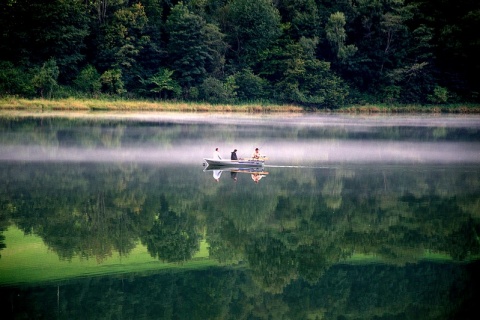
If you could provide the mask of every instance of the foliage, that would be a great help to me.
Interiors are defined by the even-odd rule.
[[[341,106],[344,102],[348,92],[341,79],[331,72],[329,63],[324,61],[320,61],[312,56],[308,49],[307,41],[304,41],[297,44],[290,45],[287,50],[291,53],[286,62],[287,68],[284,72],[282,80],[276,84],[277,97],[281,100],[310,106],[321,107],[336,107]],[[310,45],[315,42],[314,40]]]
[[[321,10],[320,6],[315,3],[315,0],[284,0],[277,3],[277,7],[280,14],[282,23],[284,23],[284,30],[292,39],[297,40],[302,37],[309,38],[313,38],[320,37],[322,30],[322,24],[320,10]]]
[[[100,39],[98,63],[103,70],[113,69],[117,69],[121,71],[124,82],[131,84],[134,80],[139,71],[136,70],[136,63],[139,55],[145,45],[149,42],[149,38],[145,34],[145,28],[148,20],[145,14],[144,7],[140,4],[133,4],[131,7],[118,9],[113,15],[112,19],[108,20],[101,28],[102,33]]]
[[[59,79],[63,81],[70,81],[74,78],[85,58],[86,40],[90,32],[90,17],[82,1],[53,1],[39,0],[33,1],[21,0],[3,1],[0,8],[0,26],[2,30],[0,37],[0,57],[4,57],[16,65],[29,68],[35,65],[39,65],[50,59],[55,59],[60,72]]]
[[[15,66],[9,61],[0,61],[0,96],[5,95],[20,95],[28,97],[33,96],[35,92],[35,90],[31,80],[32,75],[28,72],[26,72]]]
[[[161,68],[158,72],[146,80],[140,80],[145,87],[144,91],[156,94],[161,98],[167,97],[167,94],[171,94],[174,98],[180,96],[181,90],[180,86],[172,77],[174,72],[170,70]]]
[[[234,0],[228,3],[227,14],[227,19],[225,29],[228,36],[228,42],[233,53],[232,62],[234,66],[239,66],[243,69],[244,68],[253,66],[263,53],[280,35],[280,16],[278,11],[269,0]]]
[[[235,87],[236,89],[235,81],[233,77],[228,77],[225,82],[223,82],[217,79],[212,77],[208,77],[203,82],[200,87],[200,98],[211,103],[231,103],[235,98]]]
[[[80,90],[84,92],[95,94],[99,93],[102,85],[100,79],[100,75],[93,65],[88,65],[83,69],[81,71],[77,77],[74,81],[75,86]]]
[[[357,49],[354,45],[345,45],[346,37],[346,32],[344,28],[346,23],[345,19],[345,15],[341,12],[336,12],[331,15],[326,25],[325,29],[327,38],[331,44],[336,56],[339,60],[343,61],[354,55]]]
[[[436,85],[432,94],[428,96],[430,102],[435,103],[445,104],[448,100],[448,91],[446,88]]]
[[[244,69],[234,75],[235,83],[237,87],[236,91],[238,98],[245,101],[252,100],[260,100],[268,97],[268,81],[253,73],[252,69]]]
[[[159,70],[172,70],[171,78],[179,84],[182,90],[180,97],[187,100],[206,99],[201,87],[205,83],[227,83],[230,76],[235,77],[237,102],[265,99],[276,102],[301,104],[319,108],[339,108],[348,99],[348,103],[415,103],[478,102],[480,98],[479,35],[469,31],[480,28],[479,8],[473,0],[442,0],[435,4],[421,0],[363,0],[359,1],[301,0],[204,0],[172,1],[157,0],[135,1],[114,0],[106,1],[17,0],[3,2],[0,8],[0,62],[5,63],[0,80],[1,94],[17,94],[25,97],[53,95],[41,90],[36,79],[36,94],[30,81],[44,62],[53,59],[60,71],[56,79],[58,85],[90,93],[99,91],[86,83],[86,66],[92,66],[101,74],[114,70],[121,70],[122,90],[102,88],[112,95],[120,94],[137,98],[160,96],[164,99],[179,99],[176,90],[162,89],[158,92],[150,91]],[[310,41],[308,57],[292,53],[292,47]],[[329,64],[333,78],[305,74],[312,72],[324,73],[323,62]],[[445,88],[447,97],[437,88]],[[248,81],[257,89],[249,89]]]
[[[58,85],[57,81],[59,74],[59,69],[54,59],[50,59],[42,65],[42,67],[37,70],[32,80],[33,85],[39,92],[42,98],[46,97],[51,98],[55,89]]]
[[[207,45],[205,40],[205,34],[202,30],[206,27],[206,23],[201,17],[190,12],[187,7],[181,2],[173,7],[166,23],[166,29],[169,35],[168,49],[169,53],[169,60],[173,69],[177,72],[176,79],[182,87],[187,89],[195,86],[201,83],[206,76],[206,64],[210,57]],[[188,98],[188,89],[185,94]]]
[[[122,71],[119,69],[111,69],[113,70],[108,70],[103,73],[100,78],[100,80],[102,84],[102,90],[107,93],[114,94],[121,94],[125,92],[124,85],[124,83],[122,79]]]

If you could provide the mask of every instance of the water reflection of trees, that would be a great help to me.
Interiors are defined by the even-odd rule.
[[[202,238],[197,228],[198,224],[195,216],[184,213],[178,213],[171,210],[170,209],[164,195],[162,195],[160,201],[161,204],[160,211],[155,217],[155,221],[151,228],[141,235],[142,243],[146,245],[149,253],[154,257],[169,262],[183,262],[191,259],[199,249],[199,242]]]
[[[140,239],[153,257],[166,261],[182,262],[192,258],[199,248],[199,242],[205,233],[211,258],[224,263],[247,263],[254,281],[273,293],[281,292],[293,279],[304,279],[312,283],[319,280],[328,268],[358,253],[374,255],[392,264],[403,265],[423,257],[426,250],[448,256],[459,261],[477,258],[480,253],[478,205],[479,181],[471,178],[472,171],[419,170],[414,171],[390,169],[364,170],[342,169],[320,170],[309,169],[272,171],[267,183],[247,187],[240,184],[212,184],[198,168],[164,169],[153,166],[122,164],[83,165],[59,164],[55,166],[45,164],[25,165],[6,165],[1,177],[6,182],[0,189],[3,219],[14,223],[26,233],[35,233],[64,260],[74,257],[95,258],[100,262],[114,251],[126,256]]]
[[[225,125],[221,130],[212,131],[209,123],[200,124],[188,123],[181,123],[177,120],[151,121],[137,121],[130,119],[87,118],[89,117],[67,118],[51,116],[34,116],[30,117],[10,115],[5,114],[0,120],[0,130],[9,134],[0,135],[0,142],[5,145],[12,144],[27,144],[50,145],[115,146],[126,143],[133,137],[137,143],[154,142],[162,144],[170,144],[179,138],[188,139],[209,140],[221,134],[225,141],[231,141],[241,136],[256,136],[265,138],[267,134],[279,139],[295,140],[300,139],[328,139],[333,138],[353,140],[364,140],[369,139],[380,140],[445,141],[478,141],[480,132],[476,129],[467,129],[460,127],[439,127],[435,126],[419,127],[414,125],[408,126],[394,126],[375,123],[375,127],[369,126],[369,122],[365,122],[365,127],[359,126],[359,122],[349,128],[350,120],[345,118],[344,123],[334,126],[305,127],[299,126],[294,127],[278,125],[272,127],[266,119],[264,131],[256,127],[254,131],[250,125],[242,124]],[[222,127],[217,123],[218,128]]]
[[[49,283],[31,287],[25,286],[9,288],[0,287],[0,304],[2,315],[8,319],[24,318],[71,319],[279,319],[471,319],[471,312],[475,310],[479,291],[478,264],[453,266],[448,264],[423,262],[416,264],[410,264],[403,267],[373,264],[359,265],[338,265],[325,270],[321,279],[311,284],[298,280],[290,282],[280,294],[262,290],[248,274],[238,269],[218,268],[196,271],[170,272],[132,277],[119,276],[73,279],[69,282]]]

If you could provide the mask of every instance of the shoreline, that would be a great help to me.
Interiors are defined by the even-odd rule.
[[[307,113],[312,112],[317,113],[376,114],[426,113],[433,114],[480,114],[480,105],[463,103],[442,105],[372,105],[368,104],[362,105],[353,105],[347,106],[337,109],[313,109],[295,105],[282,105],[255,103],[235,104],[213,104],[197,102],[146,101],[138,100],[126,100],[78,99],[74,98],[56,99],[28,99],[12,97],[0,98],[0,110],[5,111],[86,111],[122,111],[126,112],[133,111],[182,112],[220,112],[243,113]]]

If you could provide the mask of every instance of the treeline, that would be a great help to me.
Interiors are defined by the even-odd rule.
[[[480,82],[476,79],[480,69],[480,35],[473,33],[480,25],[480,13],[477,0],[338,0],[138,0],[5,0],[0,7],[0,95],[53,98],[110,96],[137,99],[162,99],[232,103],[258,101],[295,104],[316,108],[335,108],[352,103],[434,103],[479,102]]]

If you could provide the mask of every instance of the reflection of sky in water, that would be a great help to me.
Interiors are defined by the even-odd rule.
[[[341,126],[353,130],[357,128],[378,126],[453,127],[480,128],[480,116],[476,115],[386,115],[381,114],[365,115],[338,115],[286,113],[259,114],[235,113],[187,113],[165,112],[143,112],[139,113],[131,112],[63,112],[31,113],[20,111],[12,111],[4,112],[0,111],[0,115],[7,114],[11,117],[22,117],[51,118],[56,117],[72,119],[127,120],[146,122],[159,122],[197,124],[205,123],[210,124],[241,125],[253,126],[258,125],[279,125],[324,127],[329,126]]]
[[[480,163],[480,143],[452,143],[448,142],[430,143],[383,141],[347,141],[326,140],[314,142],[282,142],[276,141],[261,149],[263,154],[268,157],[267,164],[299,165],[317,163],[354,163],[358,162],[363,163],[474,163]],[[115,162],[120,161],[151,162],[164,164],[193,163],[201,163],[205,157],[211,157],[213,150],[212,145],[192,145],[179,143],[173,148],[140,148],[130,147],[114,149],[102,148],[88,149],[78,148],[27,146],[0,146],[0,160],[33,161],[68,161],[91,162]],[[249,150],[253,150],[252,144],[243,141],[234,145],[239,150],[237,154],[241,157],[251,156]],[[225,158],[229,157],[231,149],[221,148],[221,153]]]
[[[401,116],[364,115],[356,116],[303,114],[261,115],[256,114],[168,113],[70,113],[57,116],[73,118],[132,121],[128,126],[128,130],[120,130],[121,143],[108,147],[98,145],[82,147],[77,141],[47,145],[40,145],[30,141],[18,144],[11,144],[7,141],[22,141],[22,139],[9,139],[7,135],[22,135],[21,131],[13,133],[3,130],[0,148],[0,161],[68,161],[91,162],[129,161],[168,164],[189,164],[202,163],[204,157],[211,157],[215,147],[219,147],[225,159],[235,147],[239,157],[249,157],[256,146],[269,158],[269,165],[305,165],[330,163],[480,163],[480,141],[476,140],[480,130],[480,117],[455,115]],[[438,130],[442,135],[442,130],[454,129],[459,131],[447,139],[435,139],[420,130]],[[150,135],[166,136],[165,141],[141,141],[136,138]],[[204,136],[195,138],[196,131],[189,132],[189,125],[198,125]],[[182,132],[178,133],[178,127],[164,124],[183,124]],[[388,139],[389,128],[399,131]],[[148,125],[136,126],[137,122],[148,122]],[[358,139],[354,134],[368,133]],[[67,128],[78,133],[79,127]],[[467,138],[463,137],[462,131],[467,132]],[[300,135],[295,131],[305,130]],[[49,113],[50,118],[56,113]],[[47,115],[31,115],[37,117]]]

